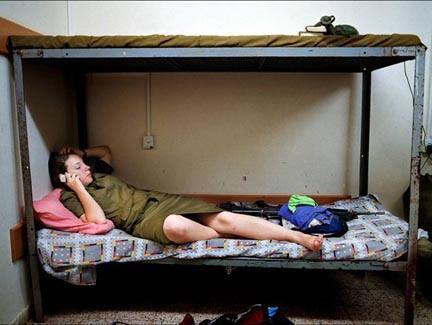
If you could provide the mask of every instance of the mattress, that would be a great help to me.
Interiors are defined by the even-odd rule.
[[[164,245],[144,239],[134,237],[119,229],[114,229],[105,235],[87,235],[65,232],[49,229],[40,229],[37,233],[37,241],[38,255],[43,269],[49,274],[57,278],[76,285],[94,285],[96,281],[96,266],[101,263],[114,262],[138,262],[136,261],[163,259],[168,257],[180,259],[239,257],[322,260],[365,260],[388,261],[396,259],[407,252],[408,234],[408,223],[386,211],[380,202],[374,196],[370,195],[354,199],[338,201],[328,206],[348,209],[367,214],[359,214],[357,218],[348,222],[349,231],[343,236],[338,238],[334,237],[325,238],[321,251],[313,252],[297,244],[282,241],[270,240],[220,239],[204,240],[182,245]],[[271,222],[280,222],[285,227],[292,229],[293,225],[275,215],[268,215]],[[252,207],[255,203],[244,203]]]
[[[157,47],[166,48],[211,47],[382,47],[405,46],[424,46],[418,36],[400,34],[382,35],[368,34],[348,37],[344,36],[308,36],[274,35],[230,36],[206,36],[164,35],[130,36],[10,36],[8,40],[8,49],[15,49],[32,48],[49,49],[74,48],[134,48]]]

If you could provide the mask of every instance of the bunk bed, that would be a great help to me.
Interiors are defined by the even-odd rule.
[[[402,260],[393,261],[349,260],[298,260],[286,258],[268,259],[231,257],[222,259],[208,258],[193,260],[176,260],[170,258],[150,261],[154,263],[172,263],[218,265],[229,267],[245,266],[289,268],[397,271],[406,273],[405,323],[413,323],[415,300],[416,261],[418,217],[420,147],[424,95],[425,47],[416,35],[365,35],[349,37],[333,36],[302,37],[281,35],[259,36],[169,36],[160,35],[140,36],[13,36],[9,38],[9,46],[13,59],[16,95],[16,109],[19,133],[19,141],[22,169],[29,256],[36,321],[43,321],[43,315],[39,276],[39,266],[36,243],[36,233],[32,207],[32,192],[23,79],[23,62],[35,62],[57,67],[66,71],[72,71],[76,74],[78,131],[79,145],[84,147],[87,143],[84,82],[86,73],[99,71],[192,72],[200,71],[215,72],[277,72],[332,72],[361,73],[363,78],[362,91],[362,111],[360,145],[359,195],[365,197],[368,193],[369,140],[371,73],[375,70],[410,60],[415,60],[414,85],[414,102],[412,135],[409,225],[408,232],[408,252]]]

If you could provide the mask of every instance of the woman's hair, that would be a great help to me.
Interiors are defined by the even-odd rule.
[[[50,155],[48,163],[49,174],[51,183],[53,188],[65,188],[64,183],[60,182],[59,174],[63,174],[66,173],[67,169],[65,163],[68,158],[69,158],[69,154],[66,154],[62,155],[56,152],[51,152]]]

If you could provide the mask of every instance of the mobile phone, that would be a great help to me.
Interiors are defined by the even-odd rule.
[[[59,174],[59,176],[60,182],[65,183],[66,183],[66,178],[65,174]]]

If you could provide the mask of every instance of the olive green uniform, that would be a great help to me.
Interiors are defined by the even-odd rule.
[[[170,194],[154,191],[146,191],[138,189],[122,181],[116,177],[111,175],[94,173],[93,177],[94,181],[89,185],[86,188],[89,193],[101,207],[107,218],[113,221],[116,227],[126,231],[134,236],[148,239],[159,242],[163,244],[168,244],[173,243],[166,236],[163,231],[163,224],[166,217],[171,214],[187,215],[192,214],[221,212],[223,210],[212,204],[196,199],[174,194]],[[61,202],[78,217],[84,214],[84,210],[76,194],[68,189],[61,192]]]

